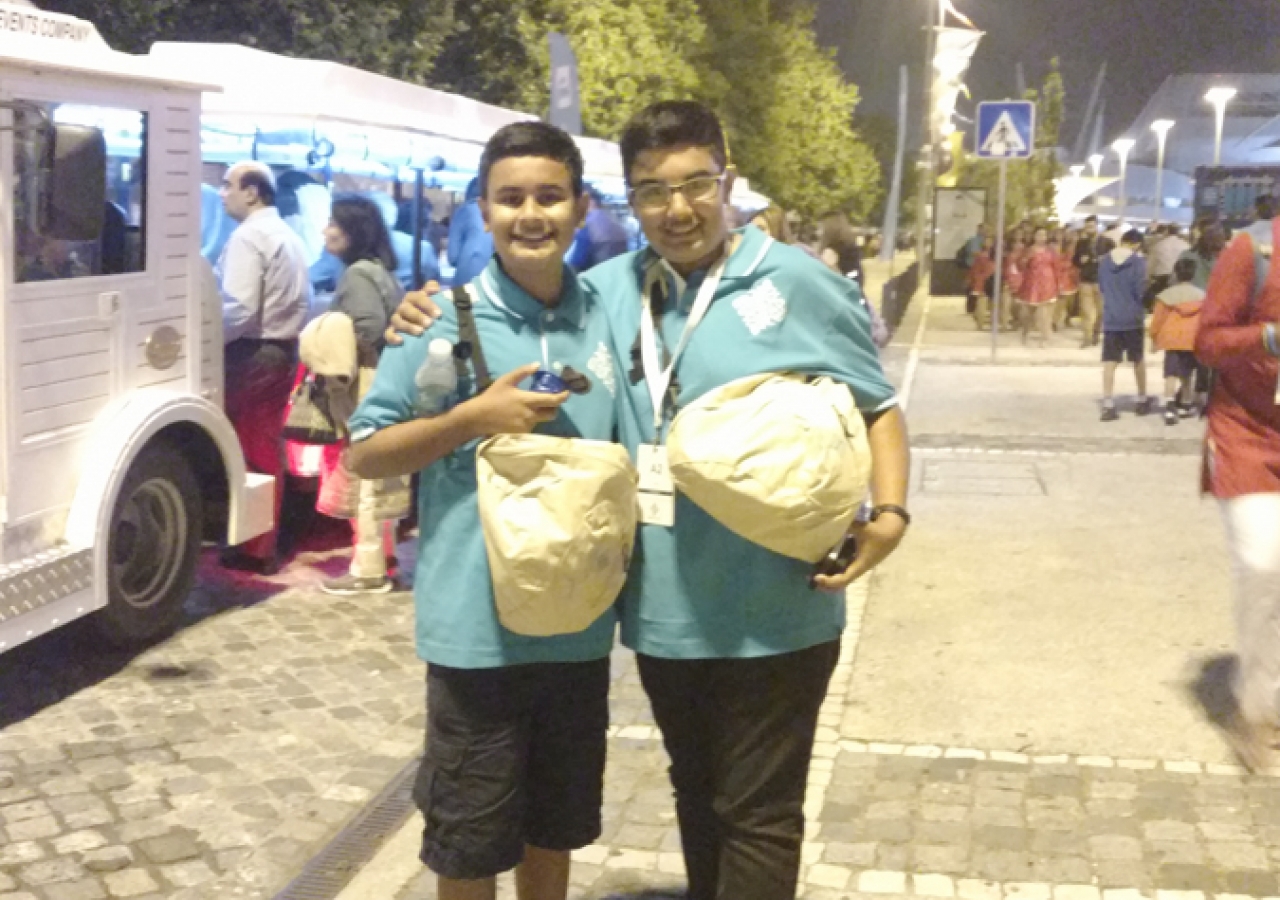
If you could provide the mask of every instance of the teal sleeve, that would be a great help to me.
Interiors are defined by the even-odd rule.
[[[858,294],[856,301],[848,304],[833,321],[827,336],[826,345],[835,376],[850,388],[860,411],[865,414],[879,412],[896,405],[896,390],[884,374],[877,349],[871,339],[870,316],[862,302],[860,293],[855,285],[853,291]]]
[[[409,421],[417,417],[416,407],[417,395],[415,376],[427,356],[427,348],[432,340],[443,338],[455,344],[457,340],[456,314],[451,303],[440,302],[444,315],[424,335],[406,338],[402,346],[388,347],[381,355],[373,384],[358,406],[350,421],[350,428],[353,442],[364,441],[378,431]]]
[[[853,280],[826,271],[815,273],[813,288],[808,294],[819,298],[830,307],[832,313],[827,325],[824,354],[832,376],[843,382],[851,389],[859,410],[865,414],[878,412],[896,405],[896,390],[886,377],[871,332],[871,318],[860,286]]]

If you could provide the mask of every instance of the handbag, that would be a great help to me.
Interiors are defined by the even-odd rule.
[[[677,490],[735,534],[779,554],[815,564],[841,541],[870,490],[871,456],[865,424],[847,387],[826,377],[810,378],[798,375],[765,373],[735,380],[704,395],[677,413],[667,439],[670,471]]]
[[[638,516],[638,475],[624,447],[607,442],[533,434],[503,435],[487,438],[476,451],[477,497],[499,622],[512,633],[541,637],[579,633],[588,628],[613,606],[625,582],[632,555]]]
[[[336,425],[329,411],[327,393],[313,373],[308,373],[297,386],[292,394],[284,428],[284,436],[286,440],[305,444],[326,445],[339,443],[344,437],[342,430]]]

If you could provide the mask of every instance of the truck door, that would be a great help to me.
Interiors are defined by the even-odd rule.
[[[3,100],[12,111],[14,130],[6,135],[5,167],[11,179],[13,204],[7,214],[6,269],[4,281],[7,350],[5,367],[9,489],[7,498],[10,525],[50,535],[59,532],[59,518],[73,498],[89,428],[111,401],[138,384],[139,376],[130,368],[139,355],[131,346],[126,311],[154,309],[158,304],[158,264],[148,253],[146,236],[150,215],[146,177],[149,112],[144,97],[52,79],[7,82]],[[40,192],[47,189],[47,144],[49,124],[86,125],[103,131],[108,153],[100,240],[79,242],[53,239],[42,226]]]

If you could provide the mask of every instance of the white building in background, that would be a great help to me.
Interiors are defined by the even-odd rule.
[[[1137,142],[1130,156],[1127,171],[1127,218],[1136,224],[1150,222],[1158,209],[1155,194],[1158,141],[1151,127],[1156,120],[1167,119],[1176,122],[1168,135],[1159,220],[1190,225],[1196,208],[1196,169],[1214,163],[1216,120],[1215,107],[1204,99],[1207,92],[1214,87],[1234,87],[1238,93],[1225,109],[1221,166],[1233,168],[1280,167],[1280,74],[1229,74],[1195,73],[1169,76],[1152,97],[1136,120],[1115,137],[1125,136]],[[1075,209],[1074,219],[1095,213],[1105,220],[1119,213],[1119,183],[1101,189]],[[1108,152],[1100,173],[1105,177],[1119,177],[1119,160],[1114,152]]]

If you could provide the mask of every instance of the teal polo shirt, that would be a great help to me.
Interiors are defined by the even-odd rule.
[[[677,494],[675,528],[641,525],[636,557],[621,603],[622,643],[643,654],[672,659],[759,657],[787,653],[839,638],[845,626],[845,597],[809,589],[810,565],[769,551],[734,534],[684,497]],[[861,411],[874,414],[896,406],[895,392],[883,373],[870,333],[870,320],[856,283],[834,273],[798,249],[774,242],[754,227],[746,227],[730,259],[705,319],[697,328],[676,367],[677,403],[681,408],[719,386],[764,371],[826,375],[849,386]],[[582,278],[585,286],[607,309],[615,339],[614,351],[625,371],[619,411],[620,435],[630,451],[655,440],[652,402],[640,368],[637,337],[642,310],[640,294],[649,265],[658,264],[651,251],[639,251],[597,266]],[[677,346],[705,273],[695,273],[686,283],[664,266],[669,298],[660,317],[659,337],[669,352]]]
[[[419,655],[429,663],[465,669],[491,668],[528,663],[589,661],[608,656],[613,643],[617,615],[612,608],[583,633],[551,637],[527,637],[505,630],[498,620],[477,499],[476,441],[423,470],[420,479],[420,529],[418,561],[415,573],[416,644]],[[594,298],[584,293],[574,272],[566,266],[564,290],[558,307],[546,308],[507,277],[496,259],[470,284],[477,331],[492,378],[536,361],[570,367],[588,377],[592,386],[586,394],[572,394],[552,422],[536,427],[536,433],[608,441],[615,440],[618,376],[614,363],[609,323]],[[402,346],[389,348],[382,354],[374,383],[350,422],[354,440],[366,439],[374,432],[415,418],[415,375],[425,359],[429,342],[437,338],[458,341],[458,318],[449,293],[435,297],[445,314],[426,335],[406,338]],[[455,404],[475,395],[471,378],[460,382]]]

